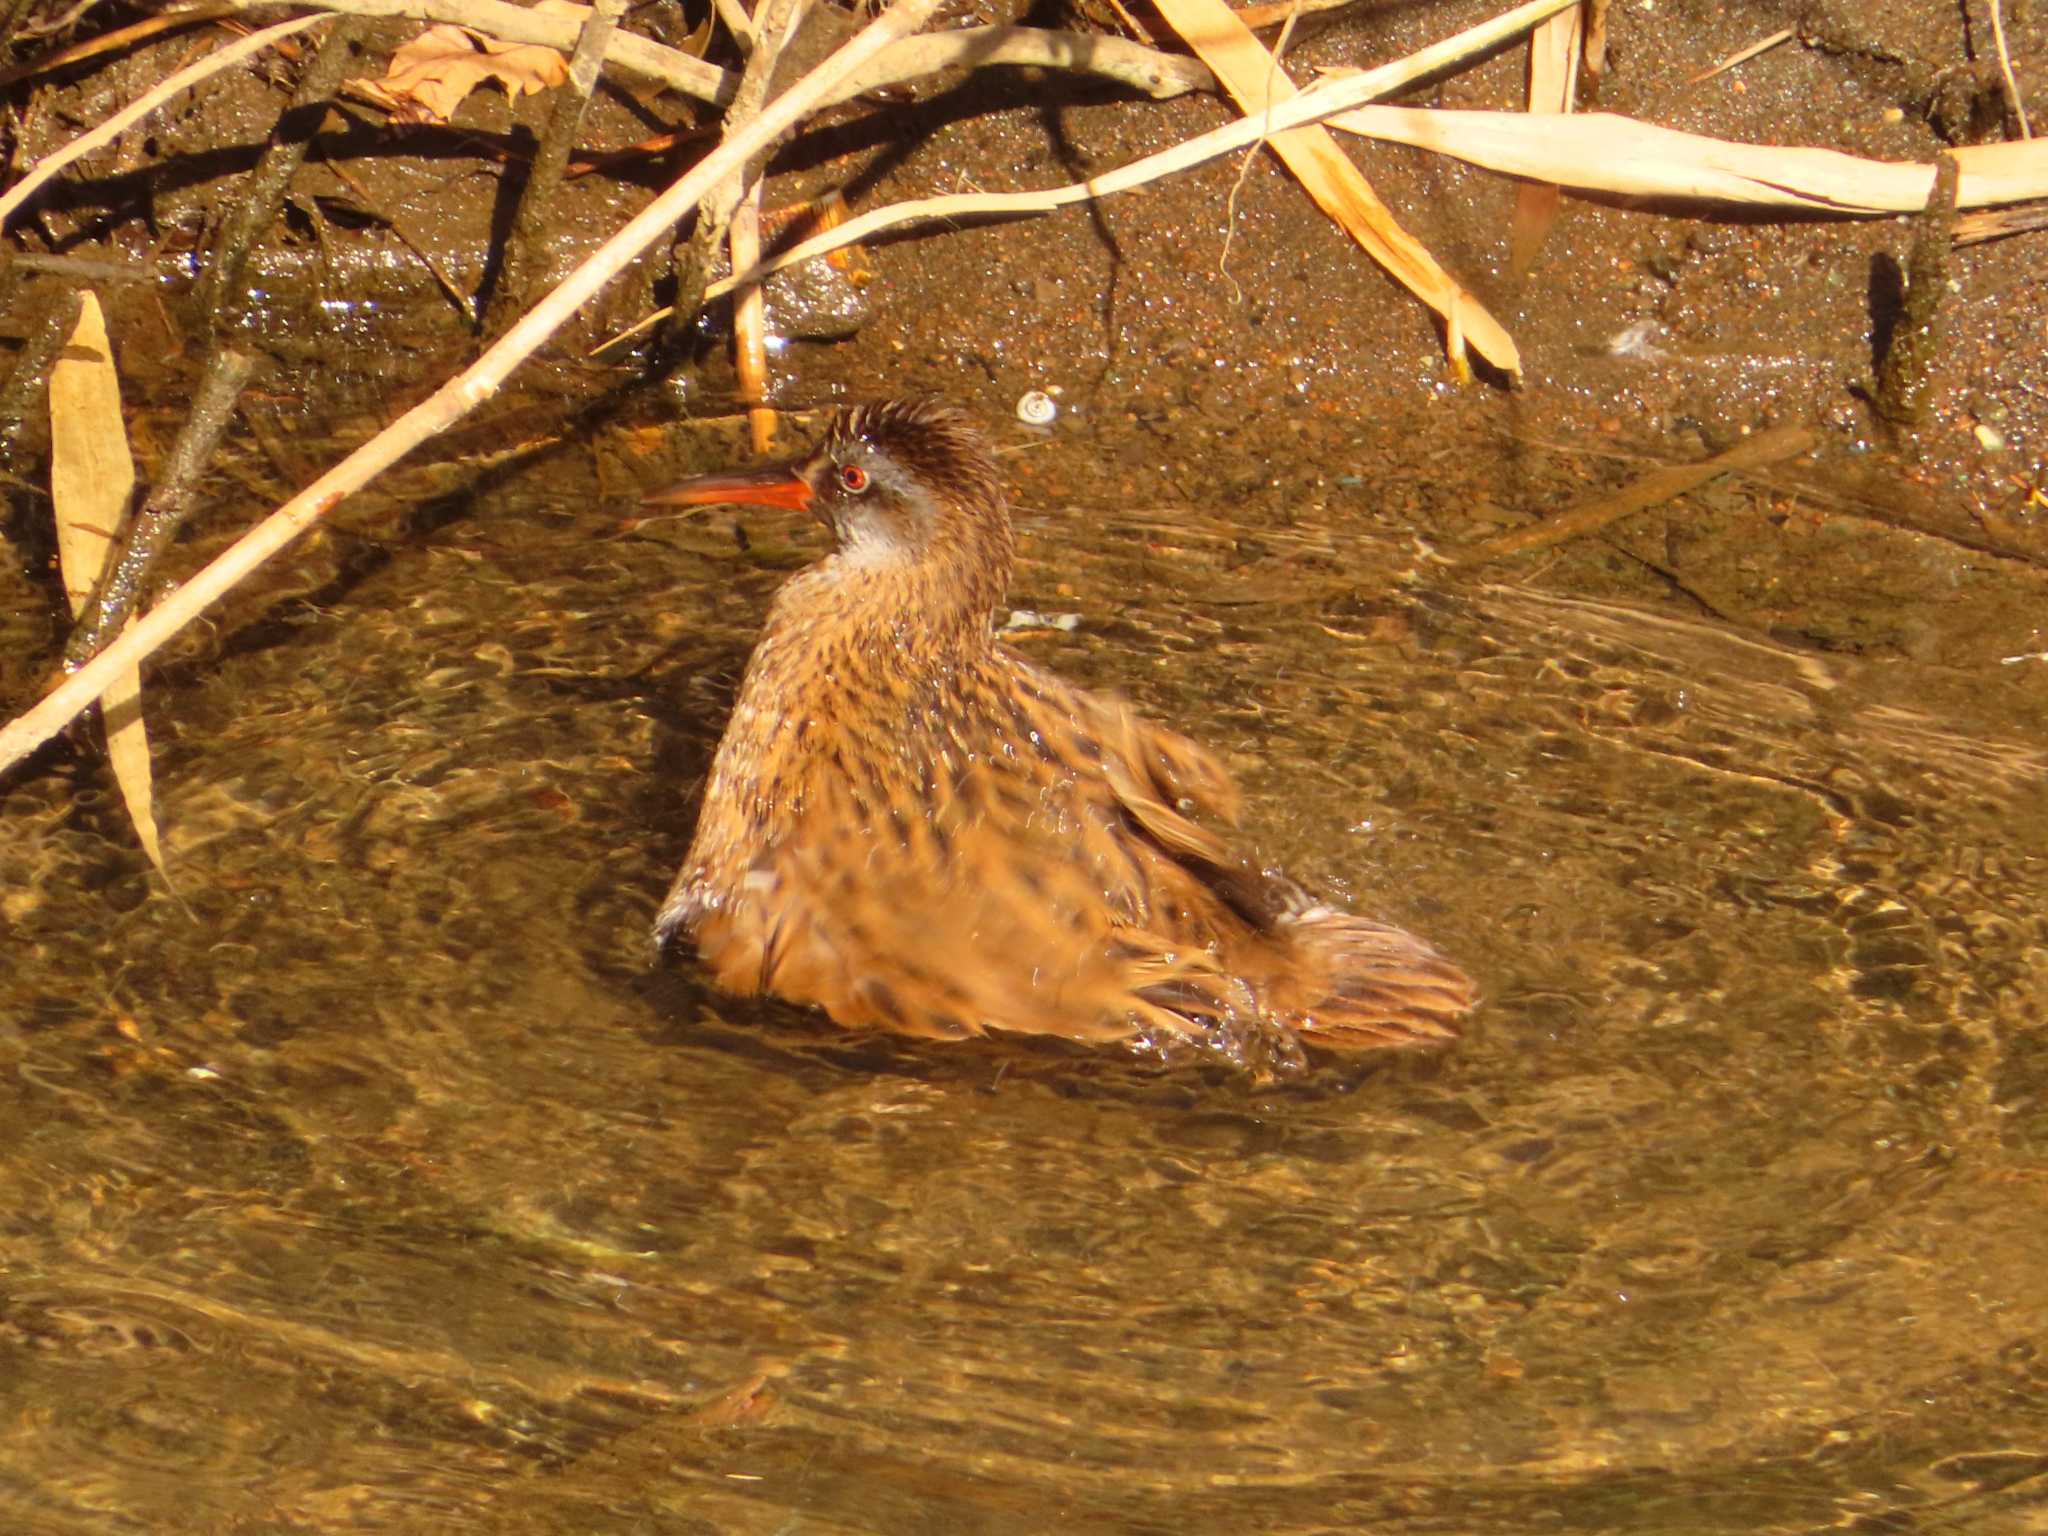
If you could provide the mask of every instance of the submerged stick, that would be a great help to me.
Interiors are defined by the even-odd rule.
[[[606,283],[690,210],[718,183],[808,113],[891,41],[926,21],[939,0],[900,0],[768,107],[749,128],[719,146],[612,236],[477,361],[288,501],[150,611],[24,715],[0,728],[0,773],[11,767],[81,712],[124,666],[135,665],[370,479],[494,395],[506,377]]]
[[[1883,420],[1899,426],[1917,425],[1925,419],[1932,389],[1932,374],[1943,341],[1940,312],[1947,288],[1947,257],[1953,243],[1959,178],[1958,160],[1946,153],[1938,158],[1935,184],[1922,213],[1913,220],[1913,236],[1906,263],[1900,307],[1878,366],[1874,405]]]
[[[579,34],[569,67],[569,89],[557,96],[521,188],[496,285],[487,310],[486,330],[499,331],[538,289],[548,235],[547,213],[564,174],[601,72],[604,57],[624,9],[625,0],[597,0]]]
[[[31,425],[40,423],[43,433],[47,434],[47,416],[40,412],[52,366],[78,320],[85,296],[76,290],[50,288],[40,299],[40,311],[32,313],[28,336],[17,357],[14,369],[0,389],[0,463],[12,458],[20,448],[39,445],[40,439],[30,436]]]
[[[78,616],[65,650],[65,668],[72,671],[101,649],[136,609],[150,573],[194,507],[200,478],[208,468],[255,361],[249,355],[223,348],[213,354],[187,417],[167,459],[164,472],[129,527],[126,542]]]
[[[1755,434],[1725,452],[1697,463],[1659,468],[1606,495],[1602,495],[1530,527],[1491,539],[1453,557],[1454,565],[1473,566],[1534,549],[1550,547],[1599,530],[1623,518],[1672,499],[1729,472],[1756,468],[1790,458],[1814,446],[1816,433],[1805,427],[1778,427]]]
[[[252,250],[274,225],[283,204],[289,181],[299,168],[353,60],[353,50],[365,24],[357,18],[343,18],[329,30],[300,80],[288,108],[278,117],[255,169],[244,179],[241,199],[225,219],[214,242],[213,263],[203,283],[198,306],[217,335],[227,326],[229,301],[241,285]]]

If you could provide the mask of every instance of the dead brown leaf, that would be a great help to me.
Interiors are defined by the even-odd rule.
[[[437,24],[395,51],[383,79],[355,83],[396,115],[412,121],[445,123],[470,93],[486,83],[496,83],[514,98],[567,83],[569,63],[560,52],[543,46],[500,42],[451,24]]]

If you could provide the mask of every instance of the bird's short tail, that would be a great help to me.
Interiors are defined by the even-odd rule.
[[[1281,919],[1278,926],[1298,952],[1297,985],[1277,1010],[1308,1044],[1335,1049],[1381,1048],[1439,1043],[1457,1036],[1454,1020],[1475,1005],[1478,995],[1474,982],[1429,944],[1404,930],[1317,903]]]

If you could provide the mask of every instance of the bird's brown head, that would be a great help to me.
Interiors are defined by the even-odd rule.
[[[759,470],[698,477],[646,498],[650,504],[761,504],[813,510],[832,530],[841,553],[852,565],[869,567],[943,565],[999,588],[1007,582],[1012,556],[1011,530],[999,477],[986,440],[965,413],[936,402],[911,400],[858,405],[838,410],[820,444],[806,460]]]

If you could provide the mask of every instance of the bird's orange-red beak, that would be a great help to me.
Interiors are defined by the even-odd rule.
[[[780,465],[757,470],[713,474],[690,478],[666,489],[643,496],[643,505],[747,504],[808,510],[816,497],[811,484],[796,465]]]

